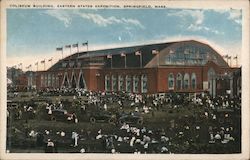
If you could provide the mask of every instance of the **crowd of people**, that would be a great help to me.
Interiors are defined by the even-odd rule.
[[[236,96],[232,97],[228,95],[218,96],[214,98],[206,94],[184,94],[170,93],[145,95],[120,92],[121,93],[94,92],[81,89],[64,89],[50,90],[48,89],[42,92],[38,92],[36,96],[53,96],[58,97],[53,101],[48,101],[43,104],[34,104],[36,103],[27,104],[19,103],[17,107],[8,109],[8,115],[14,117],[14,121],[26,120],[24,124],[28,125],[29,119],[37,119],[39,112],[43,112],[45,117],[50,115],[53,109],[63,109],[76,114],[79,119],[74,125],[75,127],[70,130],[63,128],[53,128],[47,129],[46,127],[37,129],[29,127],[18,128],[9,124],[10,129],[8,134],[13,134],[11,140],[14,142],[13,138],[18,137],[17,135],[23,133],[26,139],[35,139],[34,147],[44,147],[44,152],[64,152],[63,149],[69,147],[72,152],[89,153],[95,152],[114,153],[133,153],[137,154],[142,153],[238,153],[241,149],[241,98]],[[87,123],[90,121],[82,122],[88,112],[109,112],[115,115],[125,112],[141,115],[144,120],[143,124],[129,123],[120,123],[110,124],[112,129],[108,130],[100,125],[92,125],[93,128],[84,128],[78,127],[80,122]],[[61,96],[71,96],[72,101],[64,100]]]

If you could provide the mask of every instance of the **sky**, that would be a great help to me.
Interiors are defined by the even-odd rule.
[[[238,54],[240,59],[242,40],[242,11],[234,9],[225,9],[221,10],[207,9],[7,9],[7,66],[13,66],[22,63],[22,69],[25,69],[27,66],[32,65],[32,69],[36,70],[35,63],[39,61],[38,70],[42,70],[43,66],[40,62],[45,59],[47,68],[58,61],[62,57],[61,52],[56,51],[56,48],[71,44],[88,42],[88,49],[91,50],[120,47],[156,43],[160,43],[192,39],[207,43],[209,44],[222,55],[228,54],[234,56]],[[69,48],[64,51],[64,57],[70,54]],[[81,46],[79,51],[86,51],[86,46]],[[72,53],[76,52],[76,48],[73,48]],[[52,62],[47,61],[52,57]]]

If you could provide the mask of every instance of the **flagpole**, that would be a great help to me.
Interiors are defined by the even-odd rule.
[[[45,63],[46,63],[44,58],[44,72],[45,70]]]
[[[63,58],[63,46],[62,48],[62,60]]]
[[[113,57],[111,57],[111,70],[113,67],[112,61]]]
[[[230,55],[230,67],[232,67],[232,57]]]
[[[140,68],[142,68],[142,52],[140,55]]]

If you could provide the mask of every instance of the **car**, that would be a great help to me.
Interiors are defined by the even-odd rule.
[[[69,113],[68,114],[67,110],[61,109],[55,109],[51,111],[53,112],[52,113],[50,117],[50,120],[55,121],[66,121],[75,122],[76,116],[75,114]]]
[[[143,124],[143,117],[139,114],[137,112],[133,112],[131,113],[125,113],[121,114],[119,118],[118,119],[118,123],[121,124],[125,123],[130,124],[139,124],[139,125]]]
[[[110,112],[102,111],[95,111],[97,112],[93,112],[89,113],[89,120],[91,123],[102,122],[107,122],[112,124],[115,123],[116,119],[115,115],[111,114]]]

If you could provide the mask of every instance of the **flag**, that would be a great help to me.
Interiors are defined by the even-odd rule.
[[[107,55],[107,58],[110,59],[112,58],[112,55]]]
[[[225,55],[222,57],[227,58],[228,58],[228,55]]]
[[[141,51],[137,51],[136,50],[135,55],[139,56],[137,55],[141,56]]]
[[[88,41],[84,43],[82,43],[83,46],[88,45]]]
[[[228,55],[228,59],[231,59],[233,57],[229,56]]]
[[[71,48],[71,45],[65,45],[65,48]]]
[[[41,63],[45,63],[45,60],[44,60],[42,61],[41,62]]]
[[[125,53],[121,53],[121,57],[125,57],[127,55]]]
[[[235,58],[234,56],[233,59],[237,59],[238,58],[236,54]]]
[[[52,58],[47,61],[51,62],[52,60]]]
[[[56,48],[56,51],[62,51],[63,50],[62,46],[61,48]]]
[[[78,42],[77,44],[73,44],[72,47],[78,47]]]
[[[158,54],[160,52],[157,50],[152,50],[152,54]]]

